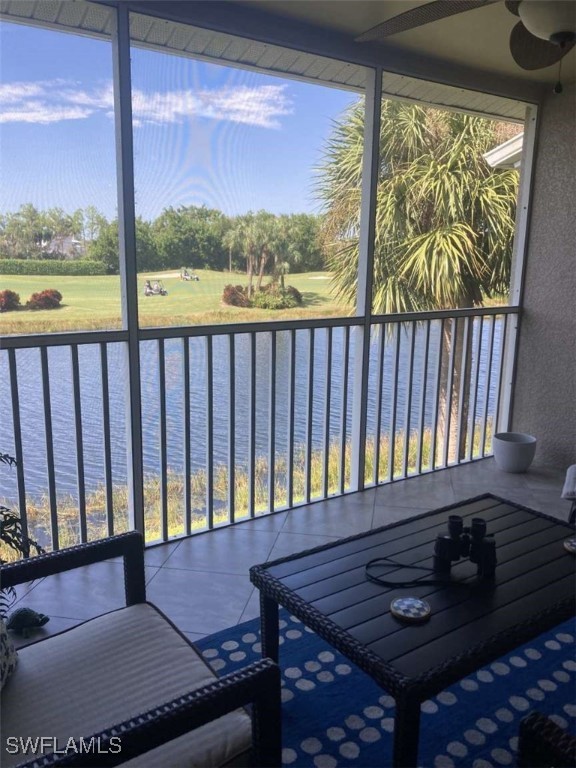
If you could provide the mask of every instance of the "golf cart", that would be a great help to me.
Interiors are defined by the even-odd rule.
[[[180,273],[180,278],[181,280],[190,281],[199,281],[199,277],[195,274],[194,273],[190,274],[186,268],[182,268],[181,272]]]
[[[144,288],[144,293],[146,296],[159,295],[167,295],[167,291],[164,287],[162,282],[158,280],[151,281],[147,279]]]

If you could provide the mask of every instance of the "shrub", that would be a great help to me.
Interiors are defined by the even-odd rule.
[[[242,307],[250,307],[251,303],[247,295],[247,288],[239,285],[235,286],[229,284],[224,287],[222,298],[223,303],[233,306]]]
[[[58,291],[54,289],[46,289],[46,290],[32,294],[26,305],[27,309],[36,310],[54,309],[60,307],[60,303],[62,299],[62,294]]]
[[[289,285],[285,289],[285,293],[289,295],[296,303],[296,305],[301,306],[303,303],[303,298],[301,293],[296,287]]]
[[[0,274],[7,275],[47,275],[70,276],[80,276],[103,275],[107,274],[107,265],[98,261],[82,259],[72,261],[25,259],[10,259],[0,258]]]
[[[287,286],[283,291],[275,281],[264,286],[258,291],[254,292],[251,299],[248,298],[248,291],[247,287],[238,285],[234,286],[230,284],[225,286],[222,297],[222,302],[228,305],[246,308],[251,307],[276,310],[293,308],[302,305],[302,297],[300,292],[292,286]]]
[[[6,288],[5,290],[0,291],[0,312],[4,312],[11,311],[18,309],[20,302],[20,296],[15,292]]]
[[[276,310],[294,308],[298,304],[290,297],[291,296],[261,291],[254,295],[252,305],[258,308]]]
[[[252,300],[252,306],[265,309],[277,310],[294,308],[302,304],[302,298],[300,292],[292,286],[288,286],[283,290],[275,283],[270,283],[262,288],[259,292],[255,293]]]

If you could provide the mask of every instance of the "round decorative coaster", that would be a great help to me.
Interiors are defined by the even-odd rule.
[[[576,555],[576,538],[572,538],[564,541],[563,544],[564,548],[570,553]]]
[[[414,597],[409,596],[394,599],[391,603],[390,608],[391,614],[400,620],[409,623],[419,623],[427,621],[430,617],[431,613],[430,605],[424,600]]]

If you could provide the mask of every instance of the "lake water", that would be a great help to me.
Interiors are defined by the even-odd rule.
[[[37,497],[47,493],[46,442],[39,349],[17,351],[23,457],[27,494]],[[48,350],[55,473],[58,494],[77,494],[76,446],[70,348],[57,346]],[[104,450],[100,358],[98,345],[79,347],[79,358],[85,481],[88,492],[104,482]],[[144,467],[148,476],[160,473],[160,396],[157,343],[153,341],[141,342],[141,372]],[[182,340],[165,341],[167,456],[169,469],[176,472],[184,470],[184,450]],[[125,399],[127,372],[122,343],[108,344],[108,361],[113,483],[126,483],[126,442]],[[190,338],[190,413],[192,469],[198,470],[206,467],[207,423],[207,359],[205,338]],[[213,463],[227,464],[229,447],[229,362],[227,337],[217,336],[213,338]],[[237,466],[247,466],[249,451],[250,417],[250,336],[242,333],[235,338],[235,457]],[[255,442],[257,456],[269,454],[270,333],[256,333]],[[290,334],[277,333],[276,372],[275,446],[277,455],[286,455],[288,443]],[[294,441],[297,447],[306,444],[308,425],[308,369],[310,338],[309,331],[296,332]],[[325,434],[327,333],[324,329],[314,332],[314,376],[311,442],[314,448],[322,448]],[[342,430],[342,399],[345,352],[343,328],[333,329],[329,431],[332,440],[339,440]],[[0,352],[0,450],[14,453],[12,413],[7,353]],[[411,429],[419,425],[426,331],[422,325],[416,330],[412,388]],[[396,427],[403,430],[409,374],[410,338],[404,327],[400,334]],[[389,430],[393,396],[394,338],[386,338],[382,395],[382,434]],[[439,322],[431,324],[428,385],[426,389],[425,425],[430,426],[435,398],[434,376],[440,337]],[[377,372],[378,336],[372,338],[367,432],[373,438],[377,421]],[[489,323],[483,325],[476,417],[482,414],[488,361]],[[494,411],[501,343],[502,324],[496,320],[488,414]],[[17,499],[16,472],[4,466],[0,472],[0,495],[12,503]],[[351,328],[346,426],[350,436],[354,386],[354,332]],[[475,321],[474,338],[479,331],[480,323]]]

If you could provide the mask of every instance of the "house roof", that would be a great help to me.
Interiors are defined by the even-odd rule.
[[[510,139],[484,154],[484,157],[490,166],[494,168],[519,168],[521,164],[524,134],[520,133]]]

